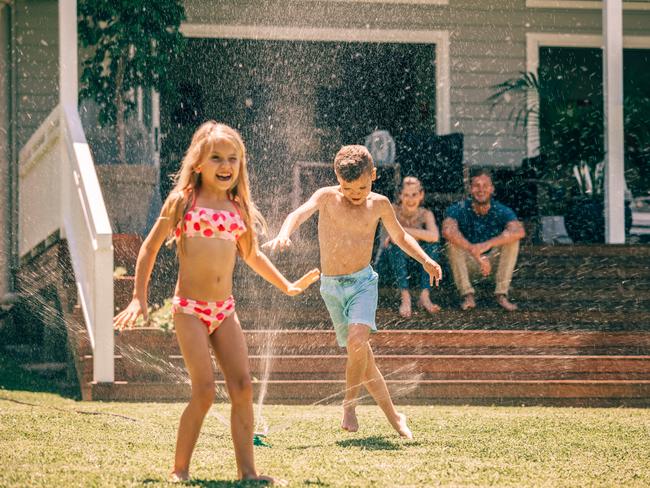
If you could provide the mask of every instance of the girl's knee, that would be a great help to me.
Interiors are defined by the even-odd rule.
[[[244,376],[228,381],[228,389],[232,403],[251,403],[253,398],[253,388],[250,376]]]
[[[211,407],[214,402],[215,398],[216,392],[214,381],[205,381],[197,384],[192,384],[192,393],[191,391],[192,400],[197,403],[203,408],[207,410]]]

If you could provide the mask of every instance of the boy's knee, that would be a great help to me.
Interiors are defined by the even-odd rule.
[[[366,326],[360,325],[355,326],[351,326],[349,331],[347,343],[348,352],[356,352],[365,348],[369,343],[370,329]]]

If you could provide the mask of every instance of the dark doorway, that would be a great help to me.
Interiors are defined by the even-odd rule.
[[[161,127],[164,135],[161,158],[164,196],[170,190],[165,176],[176,171],[195,128],[206,119],[220,120],[239,129],[247,145],[254,196],[262,210],[272,221],[276,210],[283,216],[289,209],[291,169],[296,161],[331,161],[341,144],[363,143],[367,135],[377,129],[388,130],[398,142],[408,132],[435,131],[435,45],[423,44],[232,40],[228,39],[190,39],[180,62],[171,68],[169,74],[175,81],[176,90],[161,94]]]

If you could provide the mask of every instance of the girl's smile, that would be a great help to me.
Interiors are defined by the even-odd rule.
[[[226,139],[220,139],[215,141],[202,162],[197,168],[197,171],[201,173],[203,183],[216,189],[221,190],[230,190],[236,182],[239,175],[241,160],[240,156],[235,145]]]

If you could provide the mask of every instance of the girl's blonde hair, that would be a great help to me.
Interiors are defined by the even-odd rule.
[[[266,221],[255,205],[251,198],[245,145],[238,131],[225,124],[211,120],[202,124],[196,131],[182,161],[180,169],[174,177],[175,185],[167,200],[166,205],[170,210],[173,221],[172,232],[168,241],[168,245],[176,241],[179,250],[183,251],[184,235],[182,231],[179,236],[173,234],[176,227],[193,203],[201,186],[201,174],[196,172],[196,168],[203,162],[217,141],[226,140],[234,146],[239,156],[240,165],[238,178],[228,192],[230,197],[238,206],[243,220],[252,238],[244,241],[248,243],[247,249],[240,249],[246,256],[257,247],[256,232],[266,233],[267,228]]]
[[[405,187],[413,185],[417,185],[420,191],[423,191],[423,187],[421,182],[417,177],[411,176],[407,176],[403,178],[400,191],[404,190]]]
[[[419,192],[423,194],[424,190],[421,181],[417,177],[411,176],[407,176],[402,179],[399,195],[397,195],[396,204],[401,206],[402,202],[402,192],[408,187],[412,186],[416,186]],[[420,205],[422,205],[424,197],[423,196],[421,202],[420,200]]]

